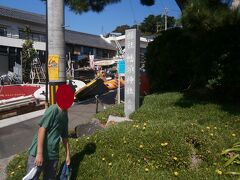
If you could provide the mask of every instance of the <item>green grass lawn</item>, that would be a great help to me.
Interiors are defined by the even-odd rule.
[[[240,115],[240,109],[238,106],[229,104],[221,104],[184,97],[181,93],[165,93],[163,94],[155,94],[145,97],[142,105],[135,113],[131,115],[132,122],[125,122],[108,128],[103,131],[99,131],[91,136],[70,140],[72,151],[72,166],[73,170],[72,179],[155,179],[237,179],[239,176],[224,175],[229,171],[239,171],[239,166],[235,165],[224,167],[225,157],[220,153],[225,149],[230,148],[235,143],[239,141]],[[8,167],[8,179],[18,179],[24,175],[25,171],[25,166],[27,158],[25,154],[17,155],[10,163]],[[96,116],[106,119],[109,114],[122,114],[123,107],[114,107]],[[61,155],[63,158],[64,151],[61,147]]]

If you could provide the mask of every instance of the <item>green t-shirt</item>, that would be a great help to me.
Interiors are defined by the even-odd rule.
[[[68,136],[68,116],[67,111],[62,111],[56,106],[58,105],[51,105],[45,112],[43,116],[38,123],[40,127],[45,127],[46,131],[44,142],[43,152],[44,160],[57,160],[59,157],[59,143],[61,138],[67,138]],[[32,144],[29,149],[29,154],[35,157],[36,157],[37,151],[37,141],[38,139],[37,132],[35,136],[34,136]]]

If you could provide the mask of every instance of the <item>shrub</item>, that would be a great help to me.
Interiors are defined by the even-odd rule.
[[[146,60],[146,68],[150,77],[151,88],[154,91],[173,90],[188,90],[208,88],[215,96],[222,98],[231,100],[235,99],[239,100],[240,98],[239,92],[240,88],[239,74],[240,72],[240,39],[239,35],[240,27],[240,15],[239,11],[232,11],[228,9],[224,5],[220,4],[216,1],[211,2],[207,0],[202,1],[190,0],[183,12],[182,20],[184,25],[184,29],[175,29],[164,32],[155,39],[147,48]]]

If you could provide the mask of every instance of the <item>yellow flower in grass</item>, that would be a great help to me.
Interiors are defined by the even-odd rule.
[[[221,175],[224,173],[220,170],[218,168],[215,172],[217,173],[215,174]]]
[[[205,128],[210,129],[210,127],[208,126]]]
[[[203,128],[201,131],[202,132],[204,132]]]
[[[19,165],[18,168],[21,168],[21,165]]]
[[[210,132],[210,136],[213,136],[215,134],[211,133]]]
[[[147,168],[145,168],[145,172],[149,172],[149,169]]]
[[[168,143],[166,141],[165,143],[161,143],[161,146],[164,147],[168,145]]]
[[[147,127],[143,127],[143,130],[147,129],[145,128]]]
[[[109,166],[113,166],[112,165],[111,161],[110,163],[108,163]]]
[[[15,172],[13,172],[15,171],[11,172],[11,175],[14,175]]]
[[[143,147],[142,143],[139,147],[140,148],[142,149]]]
[[[76,143],[77,142],[80,140],[76,139]]]
[[[103,157],[102,160],[103,161],[107,160]]]
[[[173,160],[177,161],[179,159],[177,157],[173,157]]]
[[[179,174],[176,170],[174,173],[175,176],[178,176]]]
[[[136,128],[139,128],[139,125],[136,125]]]
[[[217,128],[218,127],[214,127],[215,131]]]
[[[148,123],[144,123],[144,126],[148,125],[146,124]]]
[[[128,141],[124,140],[124,144],[128,143],[126,142]]]
[[[236,137],[236,134],[234,133],[231,134],[233,135],[231,136]]]

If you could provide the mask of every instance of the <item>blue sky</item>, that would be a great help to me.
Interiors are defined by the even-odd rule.
[[[140,0],[122,0],[121,3],[110,5],[105,8],[103,12],[99,13],[89,12],[83,14],[77,15],[72,12],[67,8],[65,10],[65,24],[68,30],[69,29],[78,31],[93,34],[97,34],[97,35],[110,32],[115,29],[116,26],[125,24],[132,25],[136,22],[139,23],[146,17],[151,14],[157,15],[162,14],[165,7],[168,8],[168,12],[170,16],[180,17],[180,11],[174,0],[156,0],[156,5],[149,7],[140,5]],[[45,7],[44,3],[39,0],[1,0],[0,5],[11,7],[27,11],[43,14],[45,13]]]

